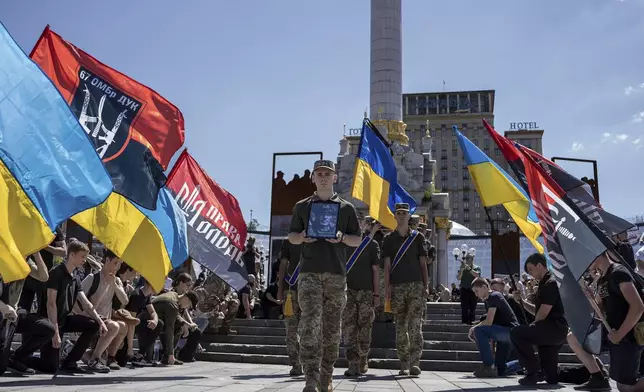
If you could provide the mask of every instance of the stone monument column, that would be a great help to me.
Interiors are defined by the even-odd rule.
[[[437,277],[437,284],[441,284],[447,287],[456,280],[456,277],[450,277],[448,273],[449,270],[448,265],[451,255],[447,247],[449,234],[451,227],[451,223],[447,217],[436,217],[434,220],[436,232],[436,260],[435,260],[437,271],[436,275]]]
[[[399,143],[406,146],[410,140],[405,131],[406,126],[402,121],[402,0],[371,0],[370,89],[370,117],[376,126],[381,130],[387,130],[387,136],[390,141]]]

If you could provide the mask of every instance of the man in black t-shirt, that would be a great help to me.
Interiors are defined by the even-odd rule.
[[[20,298],[19,307],[30,313],[35,299],[38,308],[44,308],[46,305],[46,282],[39,281],[28,275],[25,281],[23,289]],[[66,257],[66,252],[65,235],[63,229],[60,227],[55,230],[55,237],[51,244],[44,249],[40,251],[40,255],[44,263],[48,270],[53,269],[53,260],[55,256]]]
[[[502,294],[496,291],[492,291],[486,279],[478,277],[472,283],[472,289],[478,298],[484,301],[487,312],[485,320],[471,328],[468,335],[469,339],[475,341],[483,363],[482,367],[473,373],[475,377],[486,378],[501,376],[505,374],[506,363],[509,357],[511,347],[510,334],[511,329],[519,325],[518,321],[512,309]],[[496,341],[496,355],[493,356],[490,340]],[[492,367],[496,363],[496,370]]]
[[[39,307],[39,315],[48,318],[55,328],[55,333],[51,341],[42,347],[40,361],[34,366],[46,373],[55,373],[58,369],[71,372],[76,372],[80,371],[77,364],[99,331],[102,337],[107,332],[107,327],[82,290],[80,280],[74,272],[76,268],[81,267],[85,264],[89,249],[84,243],[75,240],[70,242],[67,248],[67,260],[51,269],[47,283],[47,301],[45,307]],[[82,333],[63,362],[59,364],[59,351],[64,333],[75,333]],[[77,300],[91,317],[71,313],[73,307]]]
[[[548,269],[546,258],[541,254],[535,253],[527,258],[524,267],[525,271],[539,281],[534,304],[521,297],[520,289],[515,291],[515,299],[522,301],[524,309],[535,316],[535,322],[529,325],[520,325],[511,331],[511,340],[521,365],[526,371],[526,376],[518,381],[522,385],[534,385],[545,379],[550,384],[556,384],[558,375],[558,352],[565,341],[568,333],[568,325],[564,314],[564,310],[556,280]],[[539,361],[534,352],[534,346],[538,346],[539,356]]]
[[[597,282],[599,303],[612,330],[608,332],[608,344],[610,355],[610,365],[609,374],[612,379],[616,381],[619,391],[639,391],[644,390],[644,380],[638,380],[641,354],[643,349],[635,335],[644,333],[644,327],[641,323],[644,312],[644,304],[641,297],[641,293],[636,286],[632,276],[626,267],[612,261],[605,252],[592,263],[589,269],[598,271],[602,275]]]

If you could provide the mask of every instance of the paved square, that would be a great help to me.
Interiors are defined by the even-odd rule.
[[[292,378],[288,376],[289,368],[284,366],[231,363],[198,362],[181,366],[152,368],[123,369],[106,375],[100,374],[52,377],[44,375],[39,375],[28,377],[0,377],[0,391],[62,392],[81,391],[85,392],[106,390],[121,391],[152,391],[156,390],[190,392],[210,391],[233,392],[274,392],[281,391],[290,392],[301,391],[304,386],[303,378]],[[473,391],[477,392],[554,389],[558,391],[573,391],[572,386],[560,387],[549,387],[544,385],[537,389],[529,389],[518,386],[515,378],[484,380],[478,380],[467,374],[444,372],[425,372],[418,378],[402,378],[395,376],[398,371],[374,369],[370,369],[369,374],[359,380],[347,379],[343,376],[344,369],[337,369],[334,378],[334,390],[346,392],[388,392]]]

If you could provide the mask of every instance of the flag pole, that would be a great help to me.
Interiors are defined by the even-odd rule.
[[[499,246],[500,251],[502,256],[505,267],[509,274],[512,283],[512,287],[515,291],[519,289],[518,288],[508,264],[508,261],[502,246]],[[494,223],[492,219],[489,211],[489,207],[484,207],[485,212],[491,228],[492,233],[492,237],[494,237],[496,230]],[[519,304],[520,304],[524,320],[528,321],[527,315],[521,300]],[[495,243],[495,242],[492,238],[492,242]]]

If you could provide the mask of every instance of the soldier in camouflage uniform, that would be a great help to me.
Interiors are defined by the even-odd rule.
[[[368,372],[368,355],[370,347],[373,323],[375,316],[374,309],[380,302],[379,264],[380,254],[378,243],[373,239],[380,226],[372,219],[365,222],[364,238],[369,240],[368,245],[362,249],[358,248],[354,250],[349,262],[355,257],[357,257],[350,270],[347,271],[347,303],[343,313],[342,326],[348,368],[344,375],[351,378]]]
[[[300,357],[306,379],[304,392],[331,391],[334,364],[338,357],[341,337],[341,318],[346,302],[346,273],[347,247],[358,247],[362,240],[359,224],[354,206],[334,193],[333,185],[337,180],[334,163],[327,160],[320,160],[315,162],[313,173],[313,181],[317,190],[313,196],[300,201],[295,205],[289,231],[288,241],[295,245],[302,244],[298,285],[298,300],[301,311],[301,321],[299,326],[300,342]],[[309,211],[313,203],[337,203],[339,207],[337,218],[336,237],[331,239],[311,238],[306,235],[309,224]]]
[[[228,285],[220,278],[216,274],[211,273],[202,286],[205,293],[205,299],[201,309],[205,313],[209,313],[209,329],[212,330],[218,327],[218,332],[222,334],[236,333],[229,327],[237,314],[239,306],[239,300],[232,296]],[[218,317],[219,312],[224,312],[224,318],[220,321]],[[222,324],[219,326],[219,321]]]
[[[396,229],[385,237],[383,243],[383,255],[385,262],[385,274],[386,298],[391,300],[392,311],[394,315],[396,331],[396,350],[401,366],[400,375],[421,375],[420,362],[423,346],[422,326],[424,310],[429,291],[427,265],[426,257],[427,253],[425,240],[422,234],[412,231],[409,226],[409,205],[405,203],[397,203],[395,207]],[[400,259],[396,265],[396,256],[405,244],[410,244]]]
[[[301,313],[297,293],[297,279],[291,287],[287,281],[287,275],[291,277],[295,271],[300,259],[301,245],[293,245],[288,241],[284,241],[280,253],[280,262],[278,280],[278,300],[285,300],[286,297],[284,293],[290,291],[293,311],[293,316],[285,316],[287,354],[292,368],[290,371],[290,376],[299,376],[303,374],[300,359],[300,337],[298,332]]]

